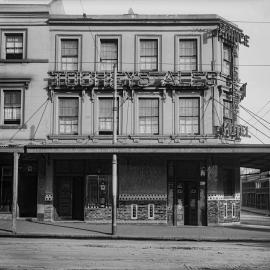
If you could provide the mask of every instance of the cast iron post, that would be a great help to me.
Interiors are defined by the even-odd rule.
[[[116,225],[117,227],[117,156],[114,152],[112,162],[112,235],[115,235],[117,230]],[[117,144],[117,66],[118,65],[114,64],[114,83],[113,104],[113,144]]]
[[[15,235],[16,233],[16,228],[17,210],[18,192],[18,168],[19,154],[18,152],[14,152],[13,157],[13,193],[12,210],[12,231]]]

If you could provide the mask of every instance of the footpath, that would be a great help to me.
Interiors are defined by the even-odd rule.
[[[180,226],[176,227],[167,225],[117,224],[117,233],[114,235],[111,234],[111,224],[94,224],[83,222],[40,222],[34,219],[17,219],[17,231],[14,235],[11,230],[12,224],[12,220],[0,220],[0,237],[42,238],[90,239],[108,239],[131,240],[169,240],[178,241],[223,241],[266,242],[270,242],[270,218],[262,215],[256,215],[246,212],[240,216],[242,224],[217,226]]]

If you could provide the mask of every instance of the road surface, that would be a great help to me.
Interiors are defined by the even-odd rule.
[[[101,240],[35,239],[5,238],[0,238],[0,269],[25,269],[29,270],[36,269],[40,270],[49,269],[81,269],[147,269],[164,270],[168,269],[187,270],[193,270],[197,269],[206,270],[217,269],[221,270],[226,269],[245,270],[249,269],[270,270],[270,243],[250,243],[192,242],[152,241]]]

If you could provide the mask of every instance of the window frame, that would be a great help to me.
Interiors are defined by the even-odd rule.
[[[151,220],[155,219],[155,204],[151,203],[153,204],[148,204],[148,219],[152,219]],[[152,211],[153,215],[152,216],[150,215],[151,211],[150,212],[151,208],[152,206]]]
[[[160,35],[136,35],[135,38],[135,65],[134,70],[138,72],[161,72],[162,70],[162,36]],[[141,50],[140,43],[141,40],[157,40],[157,70],[141,70],[141,60],[140,62],[141,57],[140,48]]]
[[[233,120],[233,114],[232,101],[224,99],[223,100],[223,121],[224,123],[230,121],[231,124]],[[229,111],[230,117],[227,117],[226,112],[225,114],[226,110]],[[231,106],[229,110],[228,107],[224,104],[230,104]]]
[[[183,40],[196,40],[197,46],[197,68],[194,72],[198,72],[202,71],[202,50],[201,39],[201,35],[195,35],[189,34],[191,35],[175,35],[175,64],[174,71],[177,72],[179,71],[184,72],[192,72],[191,70],[189,71],[181,71],[180,68],[180,59],[179,61],[180,55],[180,41]],[[210,64],[209,65],[210,67]]]
[[[2,29],[1,32],[1,37],[0,44],[2,44],[0,54],[0,59],[2,59],[6,61],[7,62],[20,62],[26,59],[27,59],[27,29]],[[14,59],[6,59],[6,35],[9,34],[14,35],[19,34],[23,36],[22,43],[23,43],[22,54],[22,58]]]
[[[233,58],[233,49],[231,45],[230,47],[230,45],[226,43],[222,43],[222,73],[227,76],[230,76],[231,77],[233,73],[233,65],[234,67]],[[231,57],[230,61],[225,58],[225,51],[224,47],[225,47],[229,48],[230,52],[230,59]],[[229,73],[225,72],[225,63],[230,64],[229,67],[230,65]]]
[[[122,68],[122,36],[120,35],[96,35],[95,38],[95,45],[96,43],[95,52],[95,71],[99,72],[103,72],[105,71],[101,71],[100,58],[101,44],[101,40],[117,40],[117,58],[118,56],[117,63],[117,71],[120,72],[121,72]],[[106,71],[109,72],[113,72],[113,70],[111,71]]]
[[[236,216],[236,203],[232,203],[231,207],[232,205],[232,218],[235,218]]]
[[[131,219],[133,220],[137,220],[138,218],[138,204],[132,204],[130,205],[131,209]],[[134,209],[135,207],[135,210],[136,216],[133,216]]]
[[[112,133],[110,134],[100,133],[100,131],[102,132],[106,132],[105,130],[101,131],[100,128],[100,100],[105,99],[111,99],[113,103],[113,97],[109,96],[105,95],[107,96],[98,96],[98,102],[97,125],[98,134],[101,135],[107,135],[112,136],[113,134],[113,125],[112,128]],[[117,97],[118,108],[117,113],[117,135],[119,135],[120,125],[120,105],[119,107],[120,101],[120,97]],[[112,126],[113,124],[113,109],[112,111]]]
[[[175,121],[176,121],[175,125],[176,129],[176,134],[178,134],[180,136],[197,136],[201,134],[202,125],[201,120],[201,113],[202,108],[201,101],[201,97],[198,95],[190,96],[192,95],[178,95],[177,98],[177,103],[176,116]],[[197,99],[198,101],[198,133],[194,134],[195,133],[180,133],[180,125],[179,121],[180,115],[180,99]]]
[[[82,98],[78,95],[73,95],[75,94],[69,95],[67,94],[65,95],[60,94],[56,96],[54,102],[54,113],[55,111],[54,117],[53,134],[57,134],[59,136],[69,136],[69,137],[73,136],[77,136],[81,135],[82,125],[81,120],[82,122],[82,116],[81,118],[82,112]],[[60,132],[59,110],[59,106],[60,102],[59,103],[59,98],[77,98],[78,100],[78,130],[77,134],[61,133]]]
[[[56,39],[55,58],[55,70],[59,71],[68,72],[77,72],[82,70],[82,35],[56,35]],[[76,70],[62,70],[62,53],[61,48],[62,40],[73,40],[71,39],[78,40],[78,69]]]
[[[25,89],[21,87],[1,87],[0,90],[0,128],[13,128],[24,127],[25,115]],[[20,101],[21,105],[20,110],[20,123],[18,124],[10,123],[12,124],[5,124],[4,121],[5,121],[4,110],[5,106],[4,105],[4,96],[6,91],[20,91]]]
[[[224,204],[224,219],[227,219],[228,217],[228,204],[226,201]]]
[[[161,118],[162,120],[162,102],[160,97],[156,96],[151,96],[145,95],[147,96],[138,96],[137,101],[137,118],[136,116],[137,122],[136,129],[137,133],[141,136],[157,136],[163,134],[163,128]],[[158,101],[158,132],[157,134],[149,133],[141,133],[140,130],[140,100],[142,100],[143,99],[157,99]]]

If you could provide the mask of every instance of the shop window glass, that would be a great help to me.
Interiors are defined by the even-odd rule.
[[[86,196],[85,200],[87,209],[88,208],[95,208],[99,207],[104,208],[111,206],[112,202],[112,195],[111,176],[107,175],[88,175],[86,179]]]
[[[12,166],[4,166],[0,168],[0,212],[11,212],[12,208],[12,185],[13,187],[12,179],[13,181],[12,174]]]

